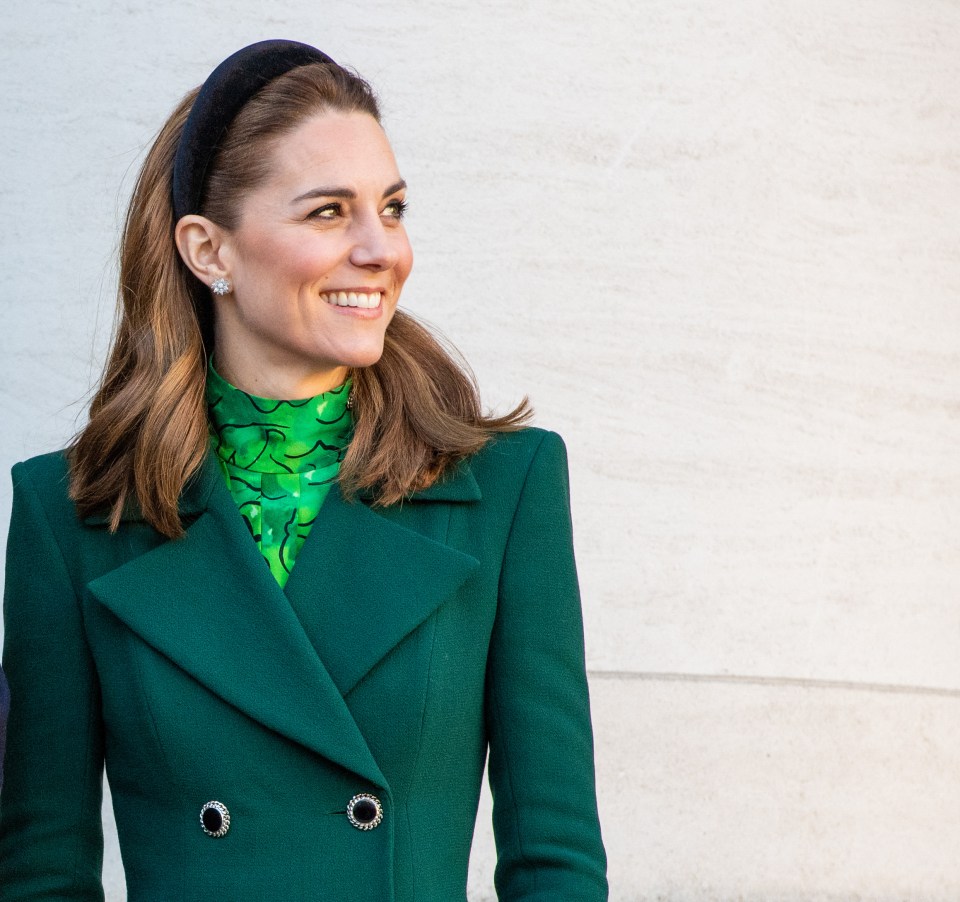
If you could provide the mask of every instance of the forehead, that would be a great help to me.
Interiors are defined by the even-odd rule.
[[[274,184],[299,185],[310,182],[309,188],[328,184],[342,187],[370,180],[387,184],[398,180],[398,169],[390,144],[381,126],[367,113],[324,112],[307,119],[294,129],[279,138],[272,149],[269,181]]]

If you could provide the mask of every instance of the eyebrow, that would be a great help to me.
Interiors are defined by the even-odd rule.
[[[352,189],[332,187],[319,187],[310,190],[294,198],[293,203],[295,204],[303,200],[324,197],[339,198],[352,200],[356,199],[357,195]],[[383,193],[382,197],[385,198],[406,188],[408,184],[402,179],[388,187]]]

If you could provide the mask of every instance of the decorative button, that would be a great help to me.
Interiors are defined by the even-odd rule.
[[[210,801],[203,806],[200,813],[200,820],[203,831],[209,836],[215,838],[220,838],[226,835],[230,827],[230,815],[227,807],[218,801]]]
[[[362,793],[352,797],[348,803],[346,812],[348,820],[355,828],[366,831],[376,828],[383,821],[383,808],[380,801],[374,795]]]

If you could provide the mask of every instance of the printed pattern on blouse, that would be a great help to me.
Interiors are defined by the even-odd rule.
[[[208,370],[206,397],[212,448],[219,461],[229,489],[267,565],[281,587],[285,585],[298,554],[339,471],[352,434],[353,420],[348,405],[351,382],[309,399],[287,401],[259,398],[234,387],[215,372],[211,361]]]

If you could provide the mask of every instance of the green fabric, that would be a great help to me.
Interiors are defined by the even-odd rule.
[[[528,429],[497,436],[435,485],[387,508],[346,500],[335,482],[284,590],[265,567],[211,453],[180,499],[186,535],[164,540],[132,506],[112,534],[103,514],[77,519],[62,453],[16,465],[6,579],[4,660],[11,698],[0,820],[0,901],[5,902],[101,902],[101,786],[106,759],[128,894],[135,902],[366,900],[373,902],[463,902],[484,766],[488,758],[498,856],[497,893],[485,886],[476,893],[505,902],[607,902],[604,856],[596,810],[589,710],[563,442],[554,434]],[[355,829],[346,818],[347,803],[357,793],[371,793],[382,802],[384,821],[369,832]],[[230,810],[228,835],[211,838],[201,830],[200,808],[214,799]]]
[[[208,370],[206,394],[212,445],[229,489],[271,572],[281,587],[285,585],[298,554],[338,472],[352,433],[352,417],[347,405],[351,386],[350,380],[339,387],[311,398],[300,400],[269,400],[248,394],[230,384],[215,371],[211,361]]]

